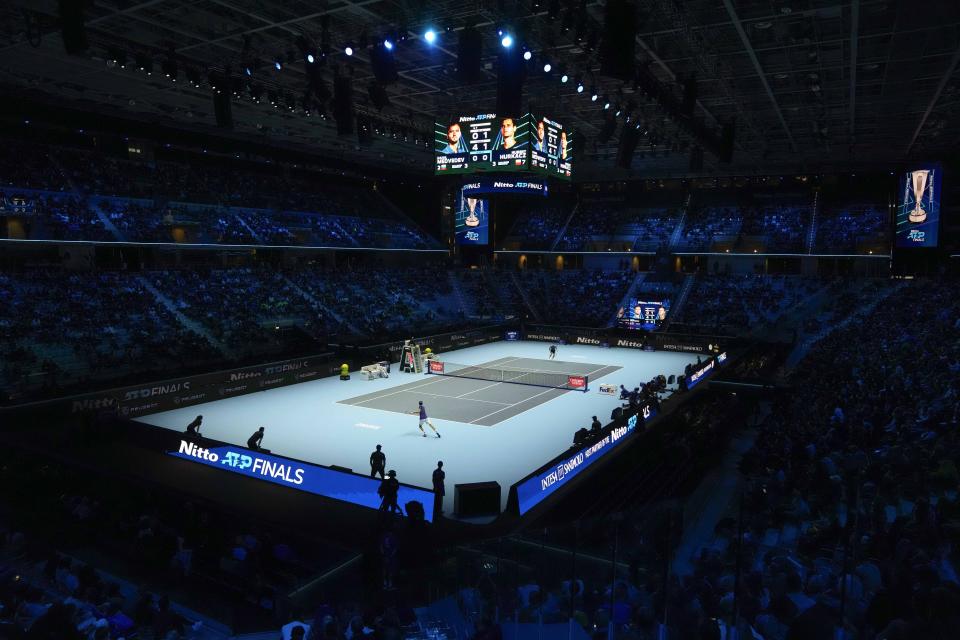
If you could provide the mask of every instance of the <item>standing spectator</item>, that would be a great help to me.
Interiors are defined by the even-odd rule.
[[[382,445],[376,444],[376,450],[370,454],[370,464],[371,468],[370,477],[374,477],[378,472],[382,480],[385,479],[385,471],[384,473],[386,459],[385,454],[381,451]]]
[[[443,499],[445,495],[445,488],[444,484],[445,478],[445,474],[442,461],[438,461],[437,466],[432,475],[432,480],[434,495],[434,517],[443,513]]]
[[[399,487],[399,482],[396,478],[396,470],[390,470],[378,489],[378,493],[382,499],[379,509],[381,511],[401,512],[397,502]]]

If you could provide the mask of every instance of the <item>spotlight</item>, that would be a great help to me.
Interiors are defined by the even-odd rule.
[[[432,29],[428,29],[424,34],[424,40],[429,44],[435,43],[437,36],[436,32]]]
[[[315,58],[313,54],[309,52],[306,56],[306,61],[311,64],[313,64],[315,60]]]
[[[528,61],[531,60],[532,56],[532,52],[528,50],[524,51],[523,56],[524,60]]]
[[[565,72],[561,77],[561,83],[567,83],[569,79],[569,77]]]
[[[347,56],[352,56],[354,52],[352,47],[348,45],[348,46],[345,47],[344,51]]]
[[[244,74],[249,77],[252,76],[252,70],[250,66],[244,66]]]
[[[391,40],[387,39],[383,40],[383,45],[386,50],[391,51],[393,50],[394,45]]]
[[[283,67],[283,63],[281,59],[279,57],[274,60],[274,67],[276,71],[281,71]]]
[[[610,104],[609,100],[605,97],[604,110],[608,110],[610,108]]]
[[[578,83],[577,88],[577,93],[583,93],[584,89],[584,87],[582,83]]]
[[[548,62],[546,62],[543,67],[543,71],[548,74],[552,69],[552,65]]]
[[[591,96],[591,101],[595,102],[598,98],[598,96],[594,91]]]
[[[501,40],[501,45],[505,48],[510,48],[513,44],[513,37],[509,34],[504,34]]]

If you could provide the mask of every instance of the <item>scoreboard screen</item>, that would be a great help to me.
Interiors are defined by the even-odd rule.
[[[574,152],[572,135],[562,124],[546,116],[534,114],[529,114],[529,118],[531,134],[531,170],[536,172],[566,180],[571,179]]]
[[[617,316],[618,326],[627,329],[652,331],[660,327],[665,320],[670,308],[670,299],[656,300],[647,300],[633,299],[627,307],[621,307],[618,311]]]
[[[435,174],[440,175],[498,172],[530,171],[567,180],[571,178],[574,149],[572,135],[562,124],[546,117],[539,117],[529,113],[521,115],[487,113],[467,116],[460,115],[435,122]]]

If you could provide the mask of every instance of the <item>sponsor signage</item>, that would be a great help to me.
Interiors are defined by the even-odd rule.
[[[379,509],[381,499],[377,492],[381,481],[357,474],[344,472],[230,445],[216,446],[208,449],[181,439],[178,450],[167,452],[171,456],[224,471],[283,486],[292,489],[373,509]],[[426,521],[433,521],[433,493],[424,489],[401,484],[397,502],[403,508],[408,502],[415,501],[422,504]]]
[[[517,331],[506,331],[503,338],[507,341],[516,341],[520,339],[519,332]]]
[[[646,422],[656,416],[656,410],[645,406],[640,414],[636,414],[623,426],[613,428],[600,440],[590,444],[558,462],[547,469],[517,484],[516,489],[520,516],[524,514],[548,497],[589,466],[627,440],[629,436],[637,432],[636,428],[640,421]]]
[[[599,386],[599,393],[604,395],[617,396],[618,387],[614,384],[602,383]]]
[[[429,372],[434,373],[444,373],[444,363],[436,360],[430,360],[429,363]]]
[[[587,379],[585,376],[581,376],[569,375],[568,378],[567,386],[574,389],[582,390],[586,391],[587,387]]]
[[[697,371],[693,373],[687,378],[686,385],[688,391],[705,378],[712,374],[712,372],[726,361],[727,357],[727,353],[723,352],[711,359],[706,363]]]
[[[559,343],[562,342],[560,335],[552,334],[539,333],[533,332],[535,333],[527,333],[526,338],[530,340],[546,341],[551,342],[555,342]]]

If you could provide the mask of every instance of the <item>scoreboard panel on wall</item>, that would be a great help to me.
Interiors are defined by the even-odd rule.
[[[547,118],[534,119],[530,113],[520,116],[487,113],[469,116],[456,116],[435,123],[435,175],[448,175],[490,172],[532,171],[569,180],[572,174],[572,141],[561,125]]]
[[[564,129],[562,124],[545,116],[539,116],[535,114],[529,114],[530,129],[532,133],[531,156],[531,169],[536,172],[564,179],[570,179],[572,175],[573,153],[573,144],[572,135]]]

